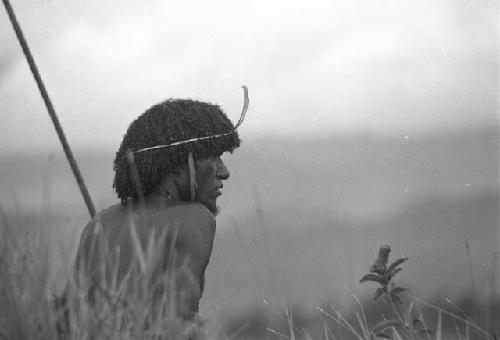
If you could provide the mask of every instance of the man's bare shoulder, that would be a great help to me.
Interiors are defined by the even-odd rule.
[[[128,213],[126,209],[122,204],[118,203],[100,211],[88,222],[85,228],[86,231],[92,230],[117,223],[123,222],[126,218]]]
[[[149,216],[154,219],[154,221],[163,225],[175,224],[180,226],[191,225],[210,225],[215,224],[215,217],[206,207],[199,203],[193,202],[178,202],[180,203],[173,204],[160,209],[156,209],[149,212]]]
[[[137,228],[138,233],[147,239],[146,234],[152,228],[167,228],[170,230],[178,230],[182,232],[178,235],[181,239],[185,235],[202,234],[206,237],[214,233],[216,224],[214,215],[202,204],[194,202],[171,202],[166,204],[146,206],[141,214],[140,208],[131,209],[120,204],[117,204],[101,211],[88,223],[84,231],[85,238],[98,234],[103,230],[105,235],[113,239],[117,239],[124,235],[127,235],[128,228],[125,228],[133,221]]]
[[[124,208],[121,204],[116,204],[98,212],[86,225],[83,230],[81,236],[80,243],[80,247],[81,247],[93,240],[102,236],[108,236],[109,231],[115,229],[114,226],[123,224],[126,219],[126,212]]]
[[[189,249],[190,256],[195,256],[195,252],[198,257],[207,259],[211,251],[213,241],[216,230],[216,224],[214,215],[203,205],[199,203],[186,202],[172,205],[165,209],[159,209],[152,217],[156,227],[165,228],[174,233],[176,240],[177,247]]]

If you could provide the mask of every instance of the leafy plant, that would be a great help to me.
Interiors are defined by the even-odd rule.
[[[384,245],[380,247],[378,257],[370,267],[369,272],[360,279],[360,283],[367,282],[377,282],[380,286],[375,290],[374,300],[385,297],[390,306],[390,310],[393,318],[382,320],[371,328],[370,333],[371,338],[399,338],[401,333],[410,338],[415,338],[420,335],[427,334],[431,332],[425,325],[421,317],[413,318],[412,311],[413,304],[411,302],[408,309],[404,313],[401,307],[403,304],[402,294],[408,291],[408,289],[397,285],[393,280],[397,273],[402,270],[401,265],[407,261],[407,257],[400,258],[389,264],[389,256],[391,249],[389,245]]]

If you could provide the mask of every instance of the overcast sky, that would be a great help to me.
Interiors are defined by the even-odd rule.
[[[497,124],[498,110],[498,1],[485,0],[341,1],[203,1],[11,0],[71,143],[77,148],[117,148],[128,124],[148,107],[168,97],[189,97],[218,103],[235,122],[242,107],[241,84],[249,86],[251,103],[247,119],[241,130],[241,135],[276,134],[291,136],[350,133],[361,130],[408,135],[415,133]],[[58,148],[56,135],[2,6],[0,10],[0,152]]]

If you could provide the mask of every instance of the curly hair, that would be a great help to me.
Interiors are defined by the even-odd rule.
[[[168,99],[150,108],[131,123],[116,154],[113,167],[115,174],[113,185],[118,197],[124,203],[131,198],[135,200],[138,196],[137,187],[132,179],[126,152],[159,145],[169,144],[185,140],[211,135],[228,133],[234,130],[234,126],[218,105],[187,99]],[[135,154],[135,162],[143,195],[147,195],[161,183],[167,173],[174,171],[186,163],[190,151],[196,159],[219,155],[226,151],[231,152],[240,145],[241,141],[236,131],[223,136],[196,141],[159,149],[155,149]]]

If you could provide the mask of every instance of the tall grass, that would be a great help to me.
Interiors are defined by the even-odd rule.
[[[397,261],[395,266],[390,266],[387,262],[377,269],[377,258],[369,274],[378,274],[370,277],[379,287],[375,291],[379,297],[377,303],[366,301],[361,302],[353,294],[353,300],[358,307],[352,314],[339,311],[334,304],[326,303],[314,311],[306,312],[296,307],[283,305],[281,314],[277,317],[268,317],[273,311],[264,309],[232,320],[233,326],[226,325],[226,331],[219,333],[211,329],[207,332],[198,320],[187,322],[178,317],[176,282],[171,279],[176,273],[155,274],[159,254],[158,247],[167,236],[152,233],[146,242],[139,240],[131,225],[130,234],[134,241],[135,260],[123,278],[117,277],[118,253],[107,252],[104,278],[89,300],[89,287],[84,278],[68,275],[66,288],[63,295],[60,291],[55,296],[50,283],[55,270],[51,261],[48,236],[40,229],[14,225],[2,214],[0,249],[0,339],[241,339],[351,339],[370,340],[379,338],[402,339],[497,339],[495,331],[499,326],[492,315],[483,325],[458,304],[451,310],[422,300],[397,285],[394,280],[396,270],[406,261]],[[455,326],[451,331],[444,325],[451,323]],[[263,328],[263,333],[255,330],[257,326]]]
[[[0,247],[0,339],[205,339],[200,322],[195,319],[187,321],[180,317],[179,297],[185,292],[176,286],[179,275],[189,275],[186,263],[176,268],[176,272],[170,271],[161,274],[156,270],[160,259],[160,246],[167,236],[151,234],[147,244],[143,245],[131,225],[131,236],[134,240],[135,259],[131,264],[123,277],[118,277],[119,253],[105,250],[101,269],[101,280],[97,283],[91,282],[82,274],[69,275],[66,287],[62,293],[54,294],[50,287],[49,282],[54,270],[50,263],[47,241],[42,232],[24,230],[18,226],[13,226],[4,218],[1,228],[2,237]]]

